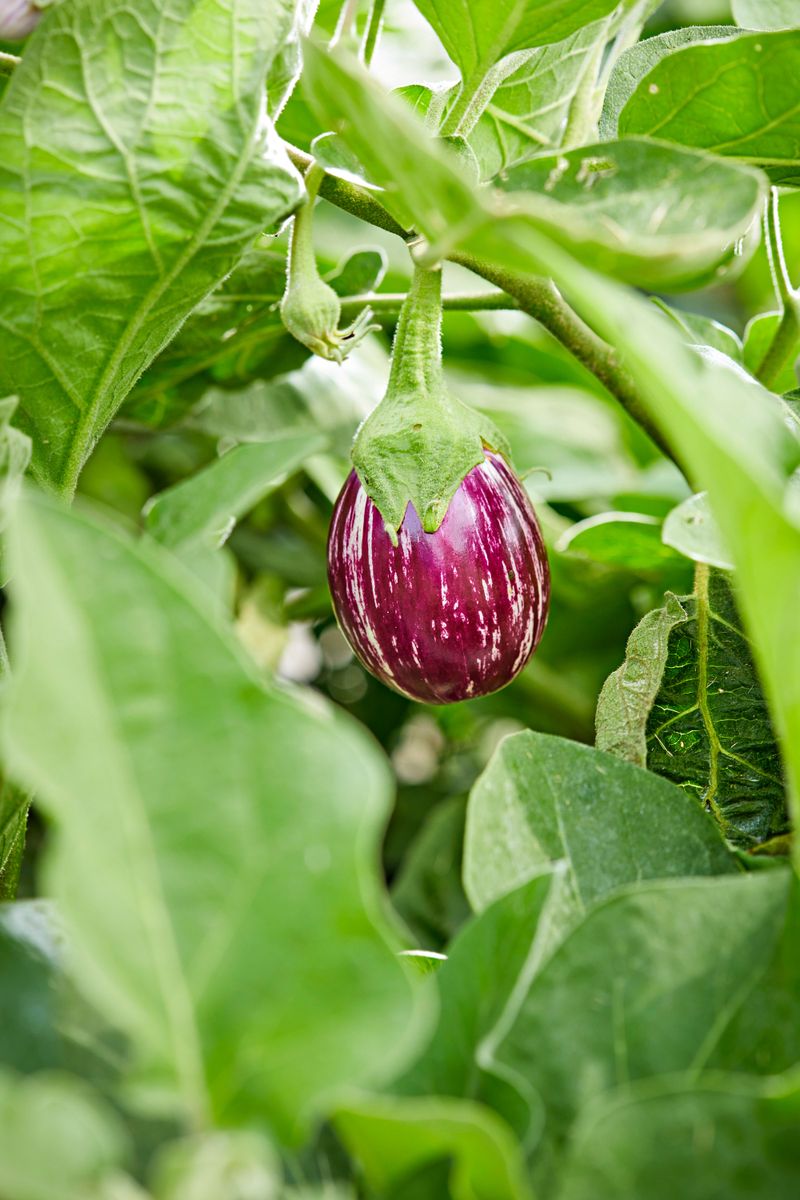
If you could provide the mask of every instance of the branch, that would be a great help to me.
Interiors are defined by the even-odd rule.
[[[784,256],[778,206],[778,188],[772,188],[766,203],[765,216],[765,239],[769,263],[778,300],[782,309],[782,314],[773,336],[756,371],[756,377],[767,387],[771,387],[778,378],[792,352],[796,352],[800,336],[800,293],[793,287]]]
[[[504,291],[493,291],[478,293],[457,293],[445,294],[442,298],[442,306],[445,311],[493,311],[504,310],[518,311],[520,307],[516,300]],[[341,302],[342,320],[353,317],[367,305],[377,318],[391,318],[398,313],[406,297],[406,293],[376,293],[343,297]]]
[[[498,287],[514,300],[519,309],[532,317],[545,328],[593,374],[649,436],[665,456],[675,461],[675,456],[653,424],[642,406],[634,380],[621,363],[617,351],[591,330],[565,301],[551,280],[507,271],[466,254],[453,253],[448,260],[467,268]],[[318,193],[330,202],[366,222],[396,235],[408,242],[416,235],[405,230],[367,190],[344,179],[326,174]],[[305,171],[312,160],[311,156],[286,143],[289,158],[299,170]],[[368,300],[375,311],[374,297]]]

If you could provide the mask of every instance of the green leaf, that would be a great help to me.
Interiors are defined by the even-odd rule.
[[[800,36],[795,32],[745,34],[730,40],[683,47],[660,59],[641,80],[619,113],[618,130],[619,136],[646,135],[701,148],[763,167],[775,185],[800,186],[800,121],[793,82],[800,70]]]
[[[467,138],[479,162],[483,179],[489,179],[542,151],[558,148],[562,144],[570,113],[578,95],[596,65],[594,57],[598,46],[605,43],[611,28],[608,18],[582,27],[564,40],[523,54],[521,64],[501,81]]]
[[[720,275],[734,259],[738,241],[761,212],[765,191],[763,177],[751,170],[726,164],[721,160],[645,139],[629,138],[538,157],[505,173],[498,182],[514,204],[547,234],[574,251],[582,261],[640,287],[680,290]]]
[[[595,20],[611,13],[617,6],[618,0],[503,0],[493,3],[489,0],[472,0],[468,3],[447,4],[440,0],[415,0],[415,4],[432,26],[450,57],[460,70],[466,93],[471,97],[490,69],[504,57],[514,52],[561,41]]]
[[[385,276],[388,264],[385,252],[380,248],[369,247],[354,251],[338,264],[333,273],[326,275],[325,280],[340,297],[347,297],[371,292],[379,286]]]
[[[124,1138],[116,1117],[85,1084],[68,1076],[40,1074],[23,1078],[3,1070],[0,1074],[0,1194],[16,1200],[102,1200],[110,1172],[115,1171],[126,1149]]]
[[[156,428],[176,423],[199,398],[209,378],[222,380],[227,386],[249,381],[255,375],[268,378],[301,365],[308,353],[284,328],[278,307],[286,282],[286,248],[276,248],[273,238],[263,236],[248,250],[233,272],[196,307],[180,330],[139,379],[120,410],[121,418]]]
[[[772,961],[785,919],[791,872],[779,870],[741,876],[638,883],[596,905],[542,965],[510,1021],[501,1021],[483,1048],[506,1069],[509,1080],[535,1089],[547,1100],[546,1140],[556,1148],[581,1109],[592,1099],[621,1083],[703,1067],[726,1028]]]
[[[795,0],[732,0],[732,15],[738,25],[751,30],[780,30],[800,27],[800,10]]]
[[[407,1055],[411,996],[401,966],[387,944],[372,863],[389,792],[384,761],[354,726],[321,705],[262,686],[227,630],[215,623],[171,558],[84,514],[67,512],[40,498],[22,505],[16,528],[13,646],[18,663],[5,712],[5,752],[16,773],[33,785],[56,826],[46,871],[47,890],[58,899],[71,937],[70,961],[82,991],[133,1041],[139,1078],[197,1120],[266,1120],[292,1138],[337,1086],[387,1075]],[[41,726],[43,704],[51,719]]]
[[[668,594],[665,607],[645,616],[630,637],[625,663],[606,681],[597,704],[597,745],[672,781],[713,811],[728,838],[747,844],[762,842],[787,831],[788,819],[779,751],[727,574],[701,565],[697,568],[694,594],[680,598]]]
[[[422,1166],[444,1159],[452,1160],[449,1175],[449,1196],[454,1200],[532,1200],[519,1150],[508,1127],[490,1110],[471,1102],[437,1097],[407,1098],[369,1096],[360,1103],[350,1103],[337,1111],[334,1121],[336,1129],[350,1152],[358,1161],[370,1186],[381,1195]]]
[[[5,352],[0,363],[0,390],[19,392],[22,427],[34,437],[33,469],[40,480],[69,494],[93,445],[142,371],[174,335],[187,315],[230,270],[262,229],[289,213],[301,195],[300,181],[263,117],[263,94],[267,72],[289,28],[294,6],[283,0],[267,9],[256,0],[199,5],[192,0],[140,0],[133,15],[107,0],[78,0],[53,7],[29,42],[22,63],[3,96],[0,129],[0,207],[2,211],[4,285],[0,291],[0,316]]]
[[[146,529],[156,540],[171,548],[186,547],[199,543],[216,547],[224,544],[238,520],[276,487],[310,455],[324,447],[326,439],[318,433],[284,433],[270,441],[237,446],[200,472],[174,485],[148,502],[146,509]]]
[[[756,375],[772,342],[782,316],[781,312],[768,312],[757,315],[749,321],[745,331],[744,344],[744,364],[751,373]],[[785,393],[796,389],[798,385],[796,366],[797,360],[800,355],[800,336],[793,347],[787,355],[787,360],[771,384],[773,391],[780,393]]]
[[[714,26],[700,25],[676,29],[638,42],[623,53],[615,65],[609,80],[600,121],[600,134],[605,139],[613,140],[619,135],[618,122],[620,112],[647,73],[665,57],[683,47],[697,43],[712,43],[741,36],[741,31],[731,26]]]
[[[17,890],[24,851],[29,807],[31,796],[24,790],[19,788],[0,773],[0,901],[14,899]]]
[[[18,402],[17,397],[8,397],[0,401],[0,534],[5,529],[17,495],[20,483],[30,462],[31,452],[31,443],[29,438],[11,424],[11,419],[17,409]],[[3,553],[0,549],[0,585],[4,586],[7,581],[7,574],[3,560]],[[2,871],[2,849],[0,849],[0,874]]]
[[[469,906],[461,885],[461,863],[465,816],[465,806],[462,797],[453,797],[437,806],[426,820],[404,857],[391,891],[393,905],[410,929],[418,946],[439,951],[447,944],[469,914]]]
[[[800,1089],[794,1077],[761,1083],[745,1076],[708,1074],[690,1081],[682,1078],[623,1086],[588,1107],[578,1120],[556,1200],[655,1200],[710,1200],[711,1196],[734,1200],[772,1200],[795,1193],[800,1172],[795,1133],[800,1115]]]
[[[662,576],[665,568],[679,566],[679,556],[668,546],[663,543],[661,535],[661,523],[657,518],[636,512],[609,512],[587,518],[569,527],[556,544],[557,551],[585,555],[595,561],[617,566],[640,573]]]
[[[675,308],[657,298],[653,298],[656,305],[671,318],[682,331],[688,344],[697,345],[708,345],[729,357],[737,363],[743,363],[743,347],[741,338],[732,330],[715,320],[704,315]]]
[[[707,492],[695,494],[683,501],[668,514],[663,523],[662,537],[665,544],[672,547],[691,560],[725,570],[733,570],[730,554],[725,546],[716,521],[710,507]]]
[[[565,739],[527,731],[506,738],[473,788],[468,810],[464,874],[466,891],[474,909],[480,910],[553,862],[566,859],[572,906],[578,914],[617,888],[636,881],[686,875],[722,874],[738,869],[713,823],[696,803],[672,785],[613,756]]]

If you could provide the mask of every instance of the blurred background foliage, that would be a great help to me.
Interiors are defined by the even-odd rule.
[[[385,871],[398,908],[424,947],[442,947],[468,913],[457,871],[467,793],[503,735],[525,727],[592,742],[596,699],[605,678],[622,662],[631,628],[670,591],[691,591],[693,565],[661,544],[660,521],[690,492],[679,473],[584,369],[536,322],[516,312],[445,313],[444,359],[454,392],[491,415],[511,441],[516,466],[536,504],[549,548],[554,584],[549,624],[538,654],[511,686],[491,698],[441,709],[417,705],[387,690],[360,667],[335,625],[325,579],[325,541],[332,505],[345,476],[351,436],[385,387],[393,317],[381,316],[383,326],[343,366],[311,359],[281,326],[277,306],[284,286],[286,231],[264,239],[189,321],[139,382],[81,476],[79,491],[140,525],[147,499],[186,478],[237,442],[288,429],[322,427],[328,447],[258,504],[239,524],[213,563],[192,564],[236,617],[240,637],[258,662],[287,681],[313,685],[364,723],[388,753],[397,778],[397,801],[384,846]],[[321,269],[343,297],[375,290],[403,293],[408,283],[408,256],[400,241],[323,202],[318,205],[314,231]],[[395,86],[451,80],[454,72],[435,36],[412,5],[391,5],[373,66]],[[762,243],[714,289],[663,298],[671,307],[714,319],[742,338],[752,314],[774,307],[770,271]],[[729,6],[716,0],[671,0],[651,19],[648,34],[688,23],[730,23]],[[278,121],[282,136],[305,150],[316,128],[298,88]],[[800,193],[794,192],[780,206],[788,262],[800,260]],[[444,292],[475,292],[481,281],[447,263]],[[29,890],[43,830],[32,829],[22,891]],[[641,514],[648,522],[609,521],[575,529],[580,523],[613,512]],[[340,6],[323,0],[316,23],[331,33]]]

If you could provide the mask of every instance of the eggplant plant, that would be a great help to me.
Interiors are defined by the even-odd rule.
[[[793,0],[699,0],[691,9],[665,0],[320,0],[0,1],[0,1195],[6,1200],[781,1200],[800,1189],[800,898],[795,828],[800,790],[800,206],[800,16]]]

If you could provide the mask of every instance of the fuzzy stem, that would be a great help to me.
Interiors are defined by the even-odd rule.
[[[455,293],[442,295],[442,309],[448,311],[519,311],[519,304],[504,291],[498,290],[482,293]],[[399,312],[407,298],[407,293],[384,293],[368,294],[342,297],[342,319],[353,317],[368,304],[376,317],[394,318]]]
[[[313,212],[318,191],[325,174],[323,169],[313,159],[305,172],[304,180],[307,196],[306,201],[295,213],[292,225],[289,254],[289,267],[290,275],[295,276],[299,271],[306,275],[317,274],[317,268],[313,240]]]
[[[400,312],[394,340],[387,394],[399,394],[406,392],[431,393],[441,375],[442,367],[441,344],[441,325],[442,319],[441,292],[442,268],[427,269],[415,264],[410,288]]]

